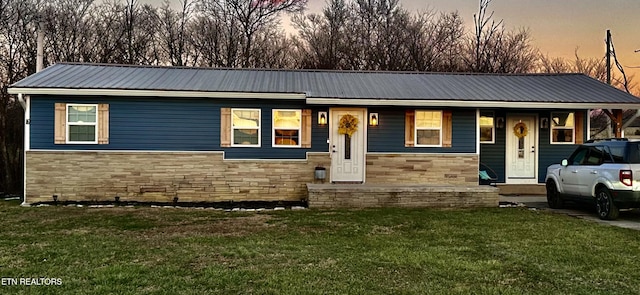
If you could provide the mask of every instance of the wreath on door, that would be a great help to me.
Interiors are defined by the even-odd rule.
[[[522,122],[520,122],[516,124],[513,129],[514,131],[514,135],[519,138],[522,138],[527,136],[528,132],[528,128],[526,124]]]
[[[358,130],[357,126],[359,122],[358,118],[357,118],[350,114],[346,114],[341,117],[339,121],[338,132],[340,134],[347,134],[351,136]]]

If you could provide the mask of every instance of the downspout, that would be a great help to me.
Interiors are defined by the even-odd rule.
[[[20,206],[29,206],[27,199],[27,153],[30,149],[30,114],[31,100],[29,96],[24,97],[22,93],[19,93],[17,98],[25,111],[24,118],[24,137],[23,160],[23,202]],[[43,22],[38,23],[37,40],[36,73],[42,71],[44,63],[44,37]]]
[[[23,202],[20,206],[29,206],[29,203],[27,201],[27,193],[26,195],[27,189],[27,171],[26,167],[27,163],[27,153],[30,149],[30,113],[31,101],[29,96],[23,97],[22,93],[18,93],[19,100],[23,101],[23,106],[25,110],[24,133],[23,163]]]

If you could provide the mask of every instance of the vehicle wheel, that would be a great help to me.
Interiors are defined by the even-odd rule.
[[[602,187],[597,190],[596,195],[596,206],[597,212],[600,218],[604,220],[613,220],[619,217],[619,210],[614,203],[609,191],[606,187]]]
[[[564,202],[557,189],[557,187],[554,181],[552,180],[551,180],[546,183],[546,185],[547,199],[549,207],[555,209],[560,209],[564,207]]]

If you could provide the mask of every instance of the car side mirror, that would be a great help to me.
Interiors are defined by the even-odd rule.
[[[568,161],[567,159],[563,159],[561,162],[561,165],[566,167],[567,165],[568,167]]]

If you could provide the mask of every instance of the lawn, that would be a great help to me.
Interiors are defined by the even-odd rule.
[[[519,208],[504,208],[461,210],[398,209],[319,211],[313,210],[292,211],[236,212],[191,209],[137,208],[96,208],[56,207],[22,208],[14,201],[0,201],[0,276],[5,284],[0,286],[0,294],[471,294],[639,294],[640,232],[607,226],[562,215]],[[11,285],[9,278],[58,278],[62,285]]]

